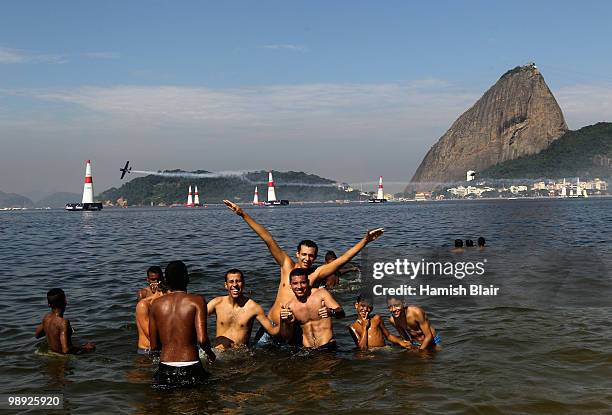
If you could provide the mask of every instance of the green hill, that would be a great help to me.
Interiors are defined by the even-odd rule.
[[[0,191],[0,208],[21,207],[26,207],[30,208],[34,206],[34,203],[27,197],[12,193],[5,193]]]
[[[578,176],[588,178],[606,178],[612,176],[612,123],[601,122],[594,125],[585,127],[575,131],[569,131],[551,144],[548,148],[537,154],[520,158],[495,165],[479,173],[479,178],[509,179],[516,178],[558,178]]]
[[[201,203],[221,203],[223,199],[230,199],[239,202],[252,202],[254,189],[258,185],[260,200],[266,200],[268,173],[264,171],[247,173],[244,177],[232,176],[205,178],[172,177],[157,175],[150,175],[133,179],[119,188],[111,188],[99,194],[95,200],[105,201],[109,200],[114,203],[120,197],[127,199],[128,205],[138,205],[186,203],[188,186],[198,186]],[[314,201],[343,200],[347,199],[357,200],[359,196],[359,191],[346,192],[338,188],[333,180],[327,179],[314,175],[301,172],[283,172],[273,171],[276,188],[276,195],[278,199],[287,199],[291,201]],[[186,174],[193,173],[199,174],[210,173],[206,171],[185,172],[180,170],[171,170],[164,173]]]

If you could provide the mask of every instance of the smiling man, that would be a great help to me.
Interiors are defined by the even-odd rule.
[[[279,326],[274,326],[266,317],[263,308],[257,303],[243,294],[244,284],[244,276],[241,270],[231,269],[225,275],[224,287],[229,291],[227,296],[216,297],[207,304],[208,315],[216,314],[216,338],[214,344],[215,348],[220,349],[236,348],[244,345],[248,346],[255,318],[260,323],[262,328],[272,336],[277,336],[279,332]]]
[[[268,314],[269,317],[277,326],[280,322],[279,318],[281,308],[281,304],[285,304],[295,297],[290,285],[289,278],[290,273],[296,268],[310,269],[317,257],[318,247],[313,241],[303,240],[298,244],[296,253],[297,261],[293,260],[288,254],[281,249],[268,230],[253,219],[237,205],[228,200],[224,200],[225,204],[248,224],[266,244],[270,252],[280,267],[280,279],[276,299]],[[364,237],[356,244],[339,257],[331,262],[320,266],[310,272],[307,277],[310,287],[314,286],[316,281],[323,280],[337,271],[356,255],[369,243],[380,237],[384,231],[383,227],[368,231]]]
[[[333,327],[331,317],[342,318],[346,315],[342,308],[325,288],[312,289],[309,282],[307,269],[295,269],[290,274],[290,285],[294,296],[288,303],[281,306],[280,314],[281,324],[281,336],[288,341],[294,336],[296,323],[300,325],[302,336],[302,345],[307,348],[324,351],[335,351],[338,347],[334,338]]]

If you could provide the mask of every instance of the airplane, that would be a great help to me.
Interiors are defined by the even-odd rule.
[[[130,173],[131,171],[131,167],[128,168],[129,162],[130,161],[127,161],[124,168],[120,168],[120,170],[122,173],[120,179],[123,179],[126,173]]]

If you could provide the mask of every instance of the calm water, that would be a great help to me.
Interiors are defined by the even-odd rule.
[[[99,212],[29,211],[0,213],[1,302],[0,351],[2,358],[1,393],[64,393],[66,413],[314,413],[333,412],[380,413],[582,413],[612,413],[612,314],[609,304],[612,249],[612,200],[454,202],[417,204],[295,206],[279,209],[249,209],[253,216],[269,228],[281,246],[292,253],[298,240],[306,237],[317,241],[323,253],[330,248],[340,253],[358,240],[368,227],[385,226],[386,234],[371,246],[409,253],[424,249],[447,249],[454,238],[487,238],[497,281],[504,280],[508,295],[489,301],[456,301],[428,298],[422,303],[443,339],[444,350],[434,356],[423,356],[391,347],[368,353],[355,352],[345,327],[354,320],[353,302],[366,276],[350,276],[333,292],[350,316],[333,324],[341,350],[337,355],[308,355],[264,349],[223,353],[209,370],[212,374],[207,387],[196,390],[161,392],[150,389],[150,379],[156,365],[135,354],[137,337],[133,315],[137,288],[144,287],[146,267],[176,259],[184,259],[193,275],[189,290],[210,297],[223,294],[223,272],[234,266],[247,271],[247,291],[268,310],[275,297],[279,272],[265,246],[243,221],[224,207],[201,209],[109,209]],[[97,352],[76,358],[48,355],[45,342],[33,339],[33,331],[47,309],[45,292],[52,287],[63,287],[69,299],[67,312],[79,339],[97,342]],[[379,306],[375,311],[387,318],[387,311]]]

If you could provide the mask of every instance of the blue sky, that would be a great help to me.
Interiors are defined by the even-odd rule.
[[[131,159],[138,169],[173,168],[219,170],[265,169],[302,170],[349,182],[374,182],[380,173],[390,182],[407,182],[430,146],[446,131],[450,124],[508,69],[534,60],[558,100],[572,129],[598,121],[612,121],[612,6],[606,2],[438,2],[434,5],[408,2],[271,2],[173,2],[169,1],[49,2],[20,1],[0,3],[0,190],[24,193],[51,191],[80,191],[83,159],[93,159],[96,191],[120,184],[115,172],[124,159]]]

